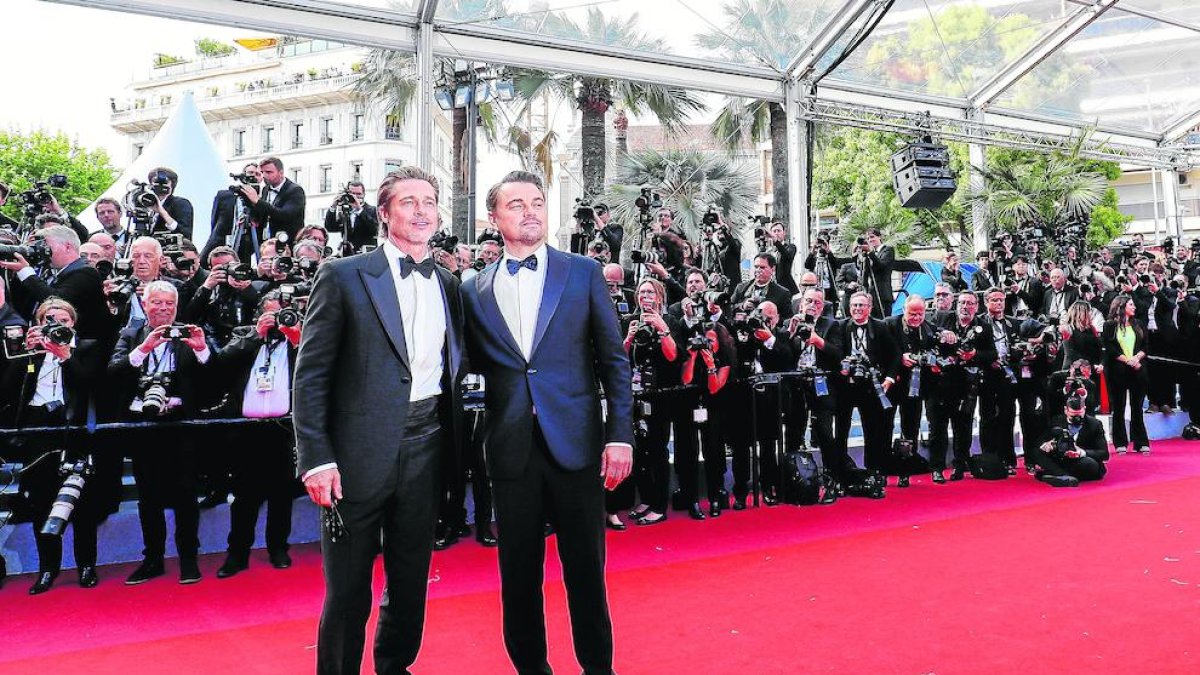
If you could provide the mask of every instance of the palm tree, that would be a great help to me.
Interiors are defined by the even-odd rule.
[[[627,154],[616,169],[616,178],[604,196],[612,211],[613,218],[627,227],[626,241],[632,246],[637,243],[638,210],[633,203],[643,187],[650,187],[677,211],[675,222],[681,224],[690,241],[700,240],[700,223],[709,206],[715,206],[736,234],[757,208],[757,190],[753,172],[737,167],[726,157],[696,150],[663,150],[648,150]]]
[[[804,46],[804,39],[814,26],[821,25],[830,13],[825,7],[804,6],[809,3],[781,2],[777,0],[730,0],[723,5],[722,12],[726,16],[725,29],[696,36],[698,45],[712,52],[721,59],[741,63],[758,61],[781,71]],[[757,143],[769,139],[772,151],[772,170],[773,215],[785,218],[789,212],[786,114],[781,104],[767,101],[729,98],[711,126],[711,133],[731,152],[743,147],[748,142]]]
[[[605,115],[614,102],[619,103],[634,116],[648,110],[671,132],[679,132],[689,114],[706,109],[701,99],[684,90],[654,84],[571,74],[554,74],[538,71],[514,71],[513,78],[519,97],[529,100],[546,93],[574,104],[581,113],[581,147],[584,194],[594,197],[603,193],[605,188],[606,158]],[[648,36],[637,29],[637,14],[624,18],[609,18],[595,8],[588,8],[586,20],[581,25],[560,12],[549,12],[540,25],[541,32],[586,43],[614,45],[645,52],[665,52],[666,48],[662,41]]]

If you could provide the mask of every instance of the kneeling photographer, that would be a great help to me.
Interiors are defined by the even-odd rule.
[[[1055,487],[1075,487],[1082,481],[1093,481],[1102,479],[1106,474],[1105,462],[1110,458],[1105,430],[1098,419],[1086,414],[1084,402],[1077,397],[1071,397],[1066,402],[1063,415],[1056,416],[1049,421],[1049,432],[1042,444],[1031,450],[1032,459],[1038,468],[1035,476],[1040,480]]]
[[[288,550],[293,500],[300,492],[300,485],[295,475],[292,451],[294,443],[290,424],[259,423],[240,428],[237,434],[233,456],[233,502],[231,506],[227,557],[217,573],[217,578],[228,578],[247,568],[259,511],[263,504],[267,504],[266,539],[270,562],[278,570],[291,566]],[[230,343],[214,356],[214,368],[230,386],[225,410],[226,416],[256,419],[279,419],[291,412],[291,385],[301,327],[286,316],[283,296],[278,290],[263,296],[255,326],[240,328]]]
[[[100,456],[74,436],[55,433],[13,438],[15,449],[26,465],[20,477],[20,493],[26,498],[37,547],[39,570],[29,594],[48,592],[61,570],[62,536],[67,522],[73,523],[75,560],[79,571],[79,585],[90,589],[98,583],[96,569],[98,524],[106,514],[105,506],[113,501],[119,488],[120,465]],[[103,354],[99,341],[79,339],[74,332],[77,314],[73,306],[61,299],[51,297],[38,307],[34,325],[22,336],[6,336],[5,356],[0,384],[3,426],[14,428],[79,424],[86,422],[89,390],[103,368]]]
[[[146,318],[146,324],[123,329],[108,365],[108,372],[128,420],[164,422],[191,418],[195,414],[202,390],[205,367],[212,353],[202,329],[196,326],[176,323],[178,292],[175,286],[164,281],[153,281],[145,285],[142,300]],[[174,428],[167,427],[139,430],[132,456],[134,475],[138,491],[138,507],[144,545],[144,562],[126,579],[126,584],[140,584],[164,573],[166,525],[164,510],[172,508],[175,514],[175,538],[180,564],[180,583],[195,583],[202,579],[197,562],[199,510],[195,497],[196,465],[194,436]]]
[[[638,286],[636,296],[638,311],[622,316],[622,325],[626,331],[624,346],[633,367],[633,389],[635,396],[635,449],[633,473],[634,480],[629,488],[610,491],[606,497],[609,527],[618,530],[626,528],[617,515],[619,511],[632,505],[632,490],[635,484],[640,502],[630,511],[630,518],[640,525],[658,524],[666,519],[670,481],[670,468],[667,449],[672,418],[680,396],[678,391],[662,391],[680,385],[677,336],[683,335],[679,321],[663,313],[666,292],[660,281],[645,278]]]

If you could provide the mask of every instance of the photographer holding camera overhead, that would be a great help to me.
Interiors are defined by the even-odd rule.
[[[192,236],[194,211],[191,202],[185,198],[177,196],[174,192],[178,185],[179,175],[168,167],[157,167],[148,172],[147,179],[149,188],[157,198],[155,210],[157,217],[146,232],[151,233],[163,231],[181,235],[188,239]]]
[[[1084,402],[1078,397],[1067,398],[1063,414],[1049,419],[1049,432],[1042,444],[1030,450],[1031,460],[1037,465],[1036,478],[1054,487],[1077,487],[1081,481],[1093,481],[1102,479],[1107,473],[1105,463],[1110,457],[1105,431],[1100,421],[1087,414]]]
[[[796,245],[788,240],[788,230],[785,224],[776,220],[766,228],[767,237],[760,240],[764,244],[773,249],[778,261],[778,268],[777,281],[794,295],[799,292],[799,288],[793,276],[793,268],[797,250]]]
[[[877,228],[870,228],[856,241],[855,258],[859,271],[859,282],[872,300],[872,317],[880,319],[891,314],[894,297],[892,283],[892,275],[895,258],[895,251],[893,247],[883,243],[881,230]]]
[[[365,186],[360,180],[349,181],[343,190],[333,201],[325,216],[325,229],[329,232],[342,232],[342,242],[341,246],[342,256],[352,255],[361,251],[364,246],[378,245],[379,225],[377,208],[365,203]]]
[[[21,473],[21,493],[28,496],[38,554],[39,572],[29,592],[32,596],[49,590],[60,572],[62,552],[62,529],[44,527],[65,527],[66,521],[73,523],[75,558],[81,587],[90,588],[96,586],[97,528],[104,515],[104,504],[119,487],[120,468],[71,441],[63,450],[62,436],[38,435],[27,438],[19,450],[27,468]],[[74,329],[76,314],[74,308],[64,300],[52,297],[39,305],[33,326],[26,332],[21,355],[5,351],[10,360],[0,364],[0,396],[3,426],[13,428],[82,424],[87,417],[88,390],[103,367],[102,345],[94,340],[77,339]],[[82,488],[74,509],[64,514],[54,506],[65,477],[78,473],[71,487]],[[103,469],[97,474],[97,460]]]
[[[202,329],[194,325],[176,323],[178,292],[175,286],[159,279],[145,285],[142,302],[146,323],[122,328],[107,370],[129,421],[165,421],[187,419],[193,416],[200,401],[203,370],[213,353]],[[196,501],[196,462],[194,436],[174,429],[147,429],[142,432],[137,449],[132,451],[133,471],[138,490],[138,507],[144,546],[144,560],[125,581],[129,585],[140,584],[163,574],[166,532],[165,509],[173,508],[175,516],[175,540],[179,556],[181,584],[197,583],[201,578],[197,560],[198,548],[199,507]]]
[[[11,302],[18,313],[26,317],[32,316],[36,305],[54,296],[64,299],[72,305],[78,313],[77,330],[82,338],[110,340],[114,329],[112,317],[105,304],[100,274],[79,255],[80,242],[74,231],[65,226],[57,225],[37,230],[30,245],[21,247],[0,246],[0,268],[12,272]],[[47,274],[48,280],[41,278],[34,265]]]

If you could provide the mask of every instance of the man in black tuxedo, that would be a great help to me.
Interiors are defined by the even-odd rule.
[[[1049,433],[1041,444],[1030,451],[1031,457],[1038,467],[1037,478],[1055,487],[1076,487],[1082,481],[1093,481],[1102,479],[1107,473],[1105,463],[1110,457],[1106,435],[1102,425],[1096,418],[1086,415],[1084,402],[1076,396],[1067,400],[1063,415],[1056,416],[1049,421]],[[1072,441],[1069,448],[1059,446],[1056,434],[1069,436]]]
[[[352,181],[347,184],[346,191],[352,196],[348,199],[344,193],[338,195],[327,212],[325,219],[325,229],[329,232],[342,232],[342,246],[343,256],[361,251],[364,246],[377,244],[379,232],[379,221],[376,207],[365,203],[365,185],[360,181]]]
[[[147,322],[122,329],[108,366],[108,375],[127,420],[174,420],[192,418],[198,409],[203,383],[203,370],[214,350],[199,327],[189,325],[172,335],[179,300],[176,286],[160,279],[146,285],[143,300]],[[175,516],[175,538],[180,563],[180,584],[197,583],[201,578],[197,559],[199,544],[199,509],[195,497],[196,464],[194,437],[168,429],[144,431],[132,452],[133,470],[138,489],[138,507],[144,545],[142,564],[125,580],[128,585],[140,584],[163,574],[166,530],[165,509],[172,508]],[[163,385],[163,396],[157,399],[142,378],[165,376],[170,380]]]
[[[976,260],[977,268],[971,279],[970,288],[975,293],[980,294],[997,284],[989,251],[983,250],[978,252]]]
[[[968,285],[962,274],[959,264],[958,254],[954,251],[950,251],[945,254],[943,261],[943,267],[941,273],[941,282],[949,286],[953,292],[968,290]]]
[[[405,167],[389,174],[379,188],[380,219],[389,234],[384,244],[371,253],[334,260],[323,266],[311,294],[295,371],[293,409],[298,469],[310,498],[322,507],[334,509],[344,522],[344,534],[325,526],[321,535],[326,590],[317,644],[317,673],[358,674],[372,599],[372,568],[381,543],[387,582],[374,643],[376,673],[407,673],[418,652],[422,636],[427,585],[442,476],[456,470],[462,429],[463,317],[457,278],[433,261],[427,241],[439,228],[438,181],[417,167]]]
[[[267,157],[260,161],[259,168],[264,183],[262,193],[250,186],[245,186],[242,191],[249,206],[250,217],[263,228],[266,237],[272,238],[281,233],[287,233],[289,241],[294,241],[304,222],[306,198],[304,189],[283,175],[283,161],[275,157]]]
[[[939,327],[939,351],[953,362],[942,370],[942,409],[935,426],[931,418],[930,441],[932,476],[935,483],[945,483],[944,470],[946,466],[947,436],[947,423],[953,433],[954,468],[950,480],[955,481],[962,480],[966,475],[973,436],[972,429],[984,369],[994,362],[996,353],[991,325],[977,318],[979,299],[973,292],[961,292],[957,297],[956,314],[943,316]]]
[[[983,364],[984,372],[980,389],[980,443],[983,451],[1001,458],[1010,476],[1016,474],[1016,459],[1014,439],[1018,377],[1023,373],[1019,355],[1014,352],[1014,346],[1021,338],[1021,321],[1005,315],[1006,297],[1005,292],[997,287],[986,290],[984,298],[987,314],[981,320],[991,327],[996,358],[989,364]]]
[[[256,244],[261,243],[265,237],[262,225],[253,221],[248,212],[248,204],[244,198],[239,202],[241,195],[240,183],[234,183],[238,190],[222,189],[215,195],[212,206],[209,238],[201,252],[200,259],[207,265],[211,251],[220,246],[229,246],[236,251],[240,260],[250,261],[257,252]],[[261,173],[257,163],[251,162],[244,166],[242,170],[244,175],[261,183]],[[240,217],[244,217],[244,226],[238,242],[229,241]]]
[[[900,415],[901,438],[912,443],[914,448],[919,444],[921,412],[923,405],[931,427],[937,426],[937,416],[941,413],[940,368],[922,361],[923,356],[936,353],[938,337],[936,327],[926,320],[925,299],[918,295],[910,295],[905,301],[903,314],[883,319],[898,350],[897,370],[894,375],[896,383],[889,391],[889,397],[897,406],[890,410],[888,428],[892,427],[895,414],[898,407]],[[898,476],[897,487],[909,487],[911,471],[893,456],[894,468]]]
[[[894,300],[892,281],[892,274],[895,261],[895,251],[893,247],[883,243],[881,231],[877,228],[869,228],[865,234],[866,244],[857,247],[856,260],[859,270],[860,282],[872,300],[872,317],[880,319],[891,314]]]
[[[1030,274],[1030,266],[1027,259],[1024,255],[1018,255],[1014,258],[1013,267],[1013,276],[1010,280],[1007,288],[1006,313],[1011,316],[1029,315],[1036,316],[1042,308],[1045,288],[1035,274]]]
[[[1069,285],[1067,273],[1062,268],[1056,268],[1050,271],[1050,286],[1044,290],[1040,314],[1048,318],[1052,323],[1057,321],[1057,318],[1062,316],[1079,297],[1076,288]]]
[[[793,267],[797,251],[796,245],[788,241],[788,230],[784,223],[776,221],[771,223],[769,230],[770,238],[769,242],[774,248],[778,263],[777,281],[793,295],[799,292],[799,288],[793,275]]]
[[[100,274],[79,255],[80,242],[74,231],[65,226],[59,225],[36,231],[34,238],[44,241],[50,248],[49,281],[40,277],[24,258],[18,253],[11,262],[0,262],[0,268],[13,272],[14,282],[10,292],[12,304],[22,316],[32,317],[37,305],[52,296],[63,298],[74,307],[78,315],[75,327],[81,338],[101,340],[111,346],[116,327],[106,305]]]
[[[839,481],[845,480],[847,470],[854,468],[843,447],[835,438],[833,431],[833,418],[837,408],[837,383],[839,382],[842,356],[841,323],[827,313],[824,292],[819,287],[805,290],[800,303],[800,313],[793,317],[788,326],[796,368],[803,375],[795,384],[788,408],[785,412],[787,424],[786,445],[789,451],[797,450],[804,442],[807,435],[805,429],[811,421],[812,437],[821,452],[823,466]],[[808,330],[802,330],[801,324],[805,324]]]
[[[812,249],[805,259],[804,264],[805,269],[815,273],[817,277],[816,287],[824,291],[823,305],[831,308],[836,315],[836,308],[839,303],[839,284],[838,273],[842,266],[849,264],[853,267],[851,258],[840,258],[833,253],[828,233],[821,231],[816,234]]]
[[[882,320],[872,318],[872,298],[862,290],[852,295],[850,301],[850,317],[843,321],[839,335],[841,342],[840,347],[845,359],[862,359],[864,364],[874,369],[873,373],[855,373],[855,369],[844,361],[841,367],[841,379],[836,418],[836,438],[839,459],[846,457],[853,408],[858,408],[863,430],[865,467],[870,471],[882,470],[893,432],[889,425],[891,401],[881,397],[877,385],[886,393],[895,382],[893,375],[897,369],[898,350]]]
[[[611,222],[612,214],[607,204],[601,202],[594,205],[595,218],[594,235],[600,237],[608,246],[611,261],[620,265],[622,248],[625,234],[623,226],[618,223]]]
[[[514,170],[487,193],[488,216],[506,241],[501,263],[487,267],[463,288],[472,367],[485,376],[487,415],[484,443],[492,476],[497,519],[505,645],[519,673],[549,673],[544,613],[545,523],[555,526],[577,657],[586,674],[612,674],[613,645],[604,575],[605,545],[605,489],[614,490],[631,472],[633,439],[631,373],[618,324],[598,263],[547,247],[547,206],[539,177]],[[597,382],[602,384],[608,417],[603,420]]]
[[[775,304],[779,311],[781,320],[787,321],[793,314],[791,293],[783,286],[775,280],[777,261],[772,253],[759,253],[754,257],[752,265],[752,279],[740,283],[733,292],[732,301],[734,306],[745,305],[748,313],[763,302],[769,301]]]

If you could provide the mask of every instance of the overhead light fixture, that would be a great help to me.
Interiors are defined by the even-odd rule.
[[[454,101],[449,88],[447,87],[437,87],[434,92],[434,99],[440,109],[448,111],[454,108]]]

